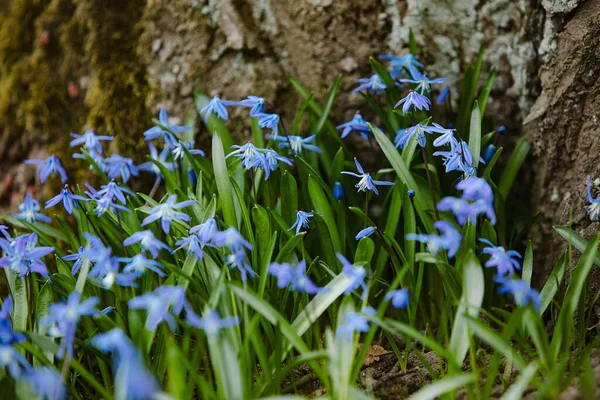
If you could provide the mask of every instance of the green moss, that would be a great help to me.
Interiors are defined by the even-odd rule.
[[[79,132],[88,128],[94,128],[103,134],[113,135],[117,137],[110,150],[132,155],[141,154],[138,150],[145,147],[140,134],[149,126],[151,117],[145,103],[148,90],[145,65],[137,53],[138,41],[142,31],[136,23],[141,20],[146,0],[78,0],[13,0],[10,8],[0,16],[0,158],[11,163],[23,160],[35,145],[47,145],[49,152],[57,154],[63,159],[67,168],[73,171],[81,168],[81,162],[71,159],[69,146],[69,132]],[[68,91],[69,83],[79,84],[83,77],[89,86],[80,90],[79,96],[71,97]],[[49,44],[41,45],[38,39],[44,30],[49,33]],[[84,176],[88,177],[87,171],[75,172],[75,181]]]

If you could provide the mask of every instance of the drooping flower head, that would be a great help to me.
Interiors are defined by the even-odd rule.
[[[488,240],[479,238],[479,241],[489,245],[483,249],[483,253],[490,255],[490,259],[484,264],[488,268],[497,267],[497,275],[501,276],[514,274],[516,270],[520,270],[521,266],[517,258],[522,258],[520,254],[513,250],[506,250],[501,246],[496,246]]]
[[[264,113],[264,109],[265,99],[261,97],[249,95],[246,99],[236,102],[230,102],[229,106],[250,108],[250,116],[255,117],[259,114]]]
[[[365,173],[361,165],[355,156],[354,160],[359,174],[347,171],[341,171],[342,174],[350,175],[361,179],[355,186],[360,191],[367,192],[365,191],[369,190],[373,191],[378,196],[379,192],[376,186],[382,185],[386,186],[390,186],[395,184],[393,182],[385,181],[381,181],[373,180],[369,173]]]
[[[169,251],[172,251],[167,245],[157,239],[156,238],[151,230],[145,230],[136,232],[131,236],[125,239],[123,243],[124,246],[130,246],[136,243],[139,243],[143,250],[149,251],[154,258],[158,257],[158,252],[162,249]]]
[[[356,240],[360,240],[363,238],[371,236],[376,230],[376,227],[372,226],[370,226],[368,227],[363,229],[357,234],[355,238]]]
[[[32,398],[43,400],[63,400],[68,398],[67,388],[61,379],[59,373],[55,368],[49,367],[38,367],[36,368],[32,368],[23,378],[31,392]]]
[[[252,168],[258,163],[265,163],[267,162],[259,159],[264,157],[260,150],[255,146],[249,142],[244,145],[233,145],[232,148],[236,150],[229,153],[226,157],[227,158],[231,156],[237,157],[241,159],[242,166],[247,170]]]
[[[363,267],[359,265],[355,265],[350,263],[343,255],[338,253],[337,256],[338,260],[342,263],[342,273],[349,277],[351,280],[349,284],[344,292],[347,295],[353,292],[360,287],[363,289],[362,293],[361,298],[364,298],[367,294],[368,287],[365,281],[367,274],[367,270]]]
[[[352,313],[346,316],[346,320],[341,323],[337,328],[336,335],[348,343],[352,341],[355,333],[358,332],[368,332],[370,328],[368,324],[370,317],[374,316],[378,313],[371,307],[368,306],[359,312]]]
[[[159,324],[163,321],[167,323],[171,331],[175,331],[177,328],[176,322],[173,315],[179,315],[184,307],[187,303],[185,299],[185,289],[178,286],[163,285],[159,287],[152,292],[135,297],[129,301],[129,307],[133,309],[144,309],[147,313],[147,317],[145,326],[146,330],[152,331],[156,329]]]
[[[128,263],[123,267],[123,272],[126,274],[132,274],[138,277],[144,275],[147,271],[151,271],[162,277],[167,275],[162,271],[163,267],[158,261],[149,259],[142,253],[130,258],[122,260]]]
[[[429,79],[426,74],[422,74],[418,69],[413,66],[411,66],[408,68],[411,75],[411,79],[405,78],[399,80],[400,82],[405,83],[409,83],[418,84],[414,91],[420,92],[420,94],[429,93],[431,90],[431,85],[444,83],[447,79],[445,78]]]
[[[368,78],[359,78],[355,81],[360,84],[358,87],[353,90],[355,94],[361,91],[367,90],[376,94],[383,92],[387,87],[383,82],[381,78],[378,74],[374,74]]]
[[[14,274],[20,277],[24,277],[32,273],[38,273],[48,280],[50,280],[48,269],[41,259],[54,251],[54,247],[37,247],[38,235],[35,233],[15,237],[12,241],[0,238],[0,249],[4,251],[4,256],[0,258],[0,268],[7,268]]]
[[[297,291],[301,293],[316,294],[322,291],[324,289],[318,287],[306,274],[306,263],[304,259],[295,266],[288,263],[278,264],[280,263],[273,263],[269,265],[268,272],[269,274],[276,277],[278,282],[277,285],[280,288],[290,287],[288,289]]]
[[[148,143],[149,152],[151,159],[156,161],[162,165],[169,171],[173,171],[178,167],[177,163],[167,161],[170,153],[170,149],[166,146],[159,154],[156,147],[153,143]],[[158,177],[162,176],[162,173],[159,167],[152,161],[147,161],[137,166],[138,171],[145,171],[153,173]]]
[[[408,71],[410,67],[417,68],[422,68],[423,64],[416,60],[416,58],[412,53],[408,53],[402,56],[392,55],[380,55],[379,58],[385,60],[389,60],[389,64],[391,68],[390,73],[394,79],[401,74],[404,69]]]
[[[340,125],[336,126],[337,130],[343,129],[341,136],[341,139],[345,139],[352,131],[358,132],[366,140],[368,140],[371,129],[366,121],[364,120],[359,111],[357,111],[353,118],[349,121]]]
[[[64,207],[68,214],[72,214],[73,210],[73,207],[78,208],[78,201],[88,201],[90,200],[82,196],[76,195],[72,193],[68,185],[65,186],[58,195],[52,198],[46,202],[45,209],[51,208],[61,202],[62,202]]]
[[[232,101],[226,100],[221,100],[219,96],[215,95],[206,105],[202,107],[199,113],[204,116],[204,122],[206,123],[211,115],[214,115],[223,120],[228,120],[228,112],[225,106],[231,106],[237,103]]]
[[[5,345],[11,345],[17,343],[21,343],[26,340],[26,336],[19,332],[14,332],[12,328],[12,324],[10,319],[10,315],[12,310],[12,304],[13,304],[11,296],[7,296],[4,300],[0,309],[0,344]]]
[[[145,141],[153,141],[153,140],[174,134],[182,133],[188,131],[193,128],[189,126],[179,126],[169,123],[167,111],[162,107],[159,112],[159,116],[158,120],[162,126],[154,126],[143,133]]]
[[[388,292],[385,297],[386,302],[387,301],[391,300],[392,304],[394,308],[404,309],[408,307],[410,297],[409,293],[407,289],[396,289],[398,290]]]
[[[113,154],[109,157],[104,159],[107,174],[110,179],[114,179],[120,176],[124,183],[127,183],[132,175],[134,176],[138,176],[139,172],[138,168],[134,164],[132,159],[127,157],[123,157],[118,154]]]
[[[588,175],[587,186],[587,197],[590,204],[586,207],[586,211],[591,221],[598,221],[600,216],[600,197],[596,198],[592,197],[591,183],[591,179]]]
[[[344,197],[344,190],[341,182],[339,181],[335,181],[334,183],[333,192],[334,198],[339,201],[340,199],[341,201]]]
[[[196,328],[204,330],[208,337],[216,337],[222,329],[224,329],[239,325],[242,320],[238,317],[229,317],[221,318],[217,310],[211,310],[206,312],[204,317],[199,317],[190,307],[186,309],[186,320],[189,325]]]
[[[312,212],[307,212],[299,210],[296,213],[296,219],[294,223],[288,230],[296,229],[296,235],[300,234],[301,230],[303,229],[307,229],[309,226],[311,221],[309,220],[314,216]]]
[[[427,248],[430,253],[435,254],[439,253],[442,249],[446,250],[449,258],[453,258],[460,246],[462,239],[461,234],[448,221],[436,221],[433,226],[440,231],[442,235],[430,234],[415,234],[413,233],[405,235],[407,240],[415,240],[427,244]]]
[[[278,128],[280,117],[276,114],[259,113],[255,115],[258,117],[258,126],[264,128],[271,129],[272,135],[277,138],[278,134]]]
[[[270,177],[271,172],[275,171],[279,166],[279,161],[292,166],[292,160],[286,157],[280,155],[275,151],[271,149],[263,149],[263,157],[257,158],[254,167],[264,170],[265,174],[265,181]]]
[[[419,123],[406,129],[401,129],[397,131],[396,137],[394,141],[397,148],[403,148],[409,143],[412,138],[416,136],[416,139],[419,146],[424,147],[426,146],[426,138],[425,133],[431,134],[433,127],[425,125]]]
[[[431,101],[425,96],[415,91],[410,90],[407,96],[399,101],[393,108],[397,108],[402,104],[402,113],[405,114],[409,111],[411,107],[415,110],[429,110],[431,105]]]
[[[74,138],[70,143],[70,147],[83,146],[88,152],[89,156],[95,155],[102,156],[103,152],[102,141],[110,141],[114,140],[114,137],[110,136],[97,135],[94,129],[87,130],[81,135],[73,133],[70,133],[70,136]]]
[[[532,305],[537,312],[541,309],[541,296],[536,290],[532,289],[528,283],[522,280],[515,280],[507,277],[497,276],[493,279],[501,285],[498,290],[498,294],[509,294],[513,297],[516,304],[521,307],[525,307]]]
[[[38,170],[40,177],[40,182],[44,183],[51,174],[59,174],[60,177],[63,184],[67,181],[67,175],[65,170],[59,158],[55,155],[51,155],[45,160],[33,159],[25,160],[24,163],[31,165],[39,165]]]

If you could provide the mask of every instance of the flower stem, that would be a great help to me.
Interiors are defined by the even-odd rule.
[[[436,218],[436,220],[440,220],[439,214],[437,208],[437,200],[436,196],[435,191],[428,166],[428,162],[426,152],[424,147],[421,147],[425,168],[426,173],[430,190],[432,194],[432,197],[434,206],[434,210]]]

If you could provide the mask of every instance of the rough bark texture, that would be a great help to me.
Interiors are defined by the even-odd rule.
[[[349,94],[355,78],[371,75],[367,57],[380,54],[405,52],[410,26],[419,42],[419,59],[426,64],[431,75],[449,77],[451,88],[457,88],[460,71],[475,58],[481,41],[486,45],[484,72],[497,67],[498,77],[489,102],[490,113],[514,135],[520,134],[522,120],[529,114],[532,104],[538,99],[526,125],[536,148],[533,163],[527,165],[536,174],[533,200],[546,214],[537,242],[555,244],[560,242],[548,227],[553,223],[567,223],[568,210],[573,206],[575,222],[584,230],[588,225],[582,213],[585,175],[599,176],[597,123],[598,95],[598,23],[600,19],[599,0],[361,0],[0,0],[0,167],[4,171],[0,186],[0,204],[14,208],[27,186],[35,184],[34,169],[18,165],[25,158],[51,152],[66,153],[70,131],[78,132],[91,127],[119,138],[113,147],[129,154],[145,145],[140,136],[160,106],[166,107],[176,119],[193,110],[194,88],[237,100],[251,93],[262,95],[282,110],[283,117],[289,119],[300,103],[285,77],[292,74],[321,101],[336,75],[344,73],[343,87],[332,116],[335,121],[346,121],[356,109],[365,106],[360,96]],[[245,137],[244,129],[234,133]]]
[[[566,247],[566,241],[559,239],[551,225],[573,225],[573,229],[588,239],[598,231],[598,222],[592,222],[586,215],[585,209],[588,204],[586,189],[586,179],[589,174],[593,183],[600,175],[600,123],[600,1],[586,1],[569,14],[563,29],[556,35],[555,48],[540,72],[542,92],[525,121],[525,129],[533,146],[533,157],[531,165],[535,173],[533,192],[533,202],[542,213],[541,223],[537,224],[533,237],[538,247],[545,250],[540,252],[536,264],[548,270]],[[593,186],[593,196],[598,197],[598,180]],[[600,283],[600,274],[595,270],[596,277],[591,281]],[[599,290],[594,287],[593,295]]]

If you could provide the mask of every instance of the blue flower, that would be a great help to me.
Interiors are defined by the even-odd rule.
[[[446,197],[439,202],[437,207],[439,211],[452,211],[461,226],[465,225],[469,220],[474,226],[477,222],[477,217],[481,214],[485,214],[492,224],[495,225],[496,219],[494,209],[492,204],[484,200],[480,200],[473,202],[460,198]]]
[[[457,130],[449,128],[448,129],[434,122],[432,127],[428,127],[430,133],[440,133],[440,136],[434,140],[433,144],[436,148],[447,144],[451,144],[455,141],[454,134]]]
[[[103,159],[106,166],[107,174],[110,179],[114,179],[120,176],[125,183],[129,181],[131,175],[138,176],[139,172],[137,168],[134,164],[132,158],[123,157],[117,154],[113,154],[111,157]]]
[[[388,301],[391,299],[392,304],[394,308],[398,308],[403,309],[407,308],[409,304],[410,295],[407,289],[400,289],[388,292],[385,297],[385,300]]]
[[[143,253],[141,253],[129,259],[124,259],[128,264],[124,266],[123,271],[126,274],[133,274],[137,277],[141,276],[145,274],[147,270],[153,271],[158,275],[162,277],[166,275],[162,270],[163,266],[157,261],[148,259]]]
[[[241,280],[246,283],[248,275],[252,278],[256,276],[250,264],[246,260],[246,256],[245,252],[241,249],[237,249],[232,252],[224,257],[225,263],[232,269],[238,269],[241,274]]]
[[[399,101],[393,108],[397,108],[402,104],[402,113],[406,114],[412,106],[414,109],[423,110],[429,110],[431,102],[427,97],[415,91],[410,90],[407,96]]]
[[[446,172],[456,171],[460,171],[464,173],[464,175],[468,177],[473,176],[475,170],[473,166],[473,158],[466,142],[462,140],[459,142],[453,138],[451,140],[451,147],[450,151],[437,151],[432,154],[437,157],[442,157]]]
[[[338,200],[338,201],[343,199],[344,197],[344,190],[342,185],[340,181],[335,181],[334,183],[333,190],[333,194],[335,199]]]
[[[483,159],[485,163],[489,163],[491,159],[492,159],[496,152],[496,148],[494,144],[489,144],[486,149],[484,153]]]
[[[223,120],[228,120],[228,114],[226,106],[230,106],[237,105],[236,102],[231,101],[227,100],[221,100],[219,96],[215,95],[206,105],[202,107],[200,111],[200,115],[204,115],[204,122],[206,123],[212,114]]]
[[[450,93],[450,88],[447,86],[445,86],[440,92],[437,98],[436,97],[436,102],[438,105],[444,103],[445,101],[448,97]]]
[[[94,129],[90,129],[85,131],[82,135],[71,133],[70,132],[70,136],[74,138],[70,143],[70,147],[73,147],[83,145],[91,156],[93,154],[102,156],[103,152],[102,145],[101,141],[113,141],[115,137],[109,136],[96,135],[96,131]]]
[[[84,233],[84,236],[87,242],[82,255],[83,258],[95,263],[101,263],[105,261],[112,256],[112,248],[104,246],[103,242],[97,237],[89,233]]]
[[[431,134],[433,127],[420,124],[418,124],[404,130],[401,129],[397,131],[397,135],[394,141],[396,149],[397,147],[404,148],[415,135],[417,142],[421,147],[426,147],[426,138],[425,133]]]
[[[36,223],[38,220],[46,223],[50,223],[51,219],[47,216],[43,214],[39,213],[40,209],[40,205],[38,201],[32,198],[31,194],[27,193],[24,198],[24,202],[18,206],[20,213],[13,215],[14,218],[20,219],[32,224]]]
[[[21,343],[26,340],[26,336],[22,333],[13,331],[12,326],[10,319],[10,314],[12,310],[12,304],[13,304],[11,296],[7,296],[2,304],[0,311],[0,344],[5,345],[11,345],[17,343]]]
[[[410,199],[413,199],[415,197],[416,193],[414,190],[410,189],[407,192],[408,195]]]
[[[193,128],[189,126],[180,126],[169,124],[167,111],[162,107],[159,112],[159,121],[162,126],[155,126],[149,129],[143,133],[145,141],[151,141],[163,137],[171,135],[173,133],[182,133],[188,131]],[[163,129],[166,128],[167,130]]]
[[[159,204],[151,209],[149,213],[150,215],[143,220],[141,226],[145,226],[159,219],[161,220],[161,225],[163,230],[167,235],[170,231],[170,224],[174,221],[190,221],[190,216],[184,213],[176,211],[176,210],[188,207],[197,203],[193,200],[184,201],[176,204],[177,199],[177,195],[174,194],[169,196],[165,203]]]
[[[277,286],[280,288],[286,288],[289,284],[289,289],[297,291],[301,293],[316,294],[322,291],[323,289],[318,287],[315,283],[314,284],[306,274],[306,262],[303,260],[294,267],[290,264],[286,263],[283,264],[273,263],[268,267],[268,273],[276,277],[278,282]]]
[[[119,211],[132,212],[128,208],[116,203],[113,199],[122,200],[122,203],[125,204],[125,200],[123,192],[134,194],[127,189],[121,188],[112,181],[111,183],[116,185],[116,189],[108,185],[104,185],[102,190],[96,191],[94,188],[87,184],[88,191],[85,192],[91,200],[96,202],[95,212],[98,216],[102,216],[109,210],[113,211],[116,215]],[[117,190],[116,194],[113,190]]]
[[[586,208],[586,213],[588,214],[591,221],[598,221],[600,216],[600,197],[596,198],[592,197],[591,184],[591,179],[588,175],[587,182],[587,197],[590,204]]]
[[[95,297],[91,297],[81,302],[80,301],[80,292],[74,291],[69,294],[66,302],[54,303],[49,306],[48,315],[40,321],[41,326],[49,327],[48,334],[52,337],[60,337],[61,341],[57,357],[62,360],[65,356],[70,360],[73,356],[73,346],[78,322],[82,316],[93,316],[99,314],[95,307],[99,303],[99,299]]]
[[[173,253],[186,247],[186,252],[189,254],[194,254],[198,261],[202,259],[204,255],[202,248],[202,246],[209,243],[202,242],[197,235],[191,234],[190,236],[182,238],[175,243],[175,246],[180,246],[175,249],[171,252]]]
[[[150,230],[146,230],[144,231],[140,231],[135,233],[123,241],[123,246],[129,246],[136,243],[140,243],[142,249],[149,251],[154,258],[158,257],[158,252],[162,249],[169,251],[172,251],[167,245],[155,238],[154,233]]]
[[[209,218],[203,223],[193,227],[189,231],[190,234],[196,234],[201,242],[207,244],[211,242],[214,236],[218,231],[216,220],[213,218]]]
[[[288,230],[289,231],[295,228],[296,228],[296,235],[300,234],[301,230],[303,229],[307,229],[309,226],[311,221],[309,219],[313,217],[313,213],[309,212],[306,212],[298,210],[296,214],[296,219],[294,223]]]
[[[265,99],[261,97],[255,96],[249,96],[245,99],[237,102],[230,102],[229,106],[250,108],[250,117],[254,117],[264,112]]]
[[[221,232],[215,232],[212,238],[213,244],[218,247],[226,247],[232,252],[242,251],[245,249],[252,250],[252,245],[247,241],[244,238],[235,228],[231,227],[226,230]]]
[[[360,191],[366,192],[368,190],[372,190],[377,196],[379,193],[376,187],[379,185],[390,186],[395,184],[393,182],[385,181],[379,181],[373,180],[369,173],[365,173],[361,165],[355,156],[354,160],[359,174],[347,171],[343,171],[340,173],[344,174],[349,175],[360,178],[360,182],[354,186]]]
[[[95,194],[98,196],[105,196],[111,198],[115,198],[123,204],[126,204],[125,194],[135,197],[135,193],[127,188],[122,187],[113,180],[106,185],[102,185],[100,190]]]
[[[187,303],[185,299],[185,289],[178,286],[174,286],[164,285],[154,290],[153,292],[144,294],[140,296],[132,298],[128,303],[130,308],[135,309],[143,309],[147,311],[147,317],[145,325],[146,330],[151,331],[155,330],[159,324],[163,321],[167,323],[172,332],[178,329],[173,315],[179,315],[184,307]]]
[[[156,147],[152,143],[148,143],[149,151],[151,159],[155,160],[165,167],[169,171],[174,171],[177,167],[177,163],[168,162],[168,157],[170,153],[170,149],[166,146],[159,154]],[[155,173],[154,174],[158,177],[162,176],[162,173],[160,169],[155,163],[151,161],[147,161],[137,166],[137,170],[144,171]]]
[[[75,262],[72,267],[71,272],[73,276],[77,273],[83,264],[83,262],[87,259],[85,255],[85,248],[84,246],[80,246],[77,253],[67,255],[60,258],[64,261],[75,261]]]
[[[376,315],[378,313],[371,307],[368,306],[359,312],[352,313],[346,316],[346,320],[340,325],[338,327],[336,331],[336,335],[343,338],[343,340],[349,343],[352,342],[353,338],[355,332],[360,332],[367,333],[370,329],[368,323],[371,317]]]
[[[380,55],[378,58],[391,61],[389,63],[391,68],[390,75],[395,79],[401,73],[403,69],[409,70],[410,67],[422,68],[424,65],[417,61],[414,55],[410,53],[408,53],[402,56],[390,55]]]
[[[362,230],[357,234],[355,238],[356,240],[360,240],[363,238],[371,236],[375,231],[376,229],[376,227],[371,226]]]
[[[91,343],[101,351],[105,353],[112,353],[113,359],[113,371],[115,378],[115,398],[119,399],[138,400],[145,400],[157,397],[160,391],[158,382],[154,375],[147,369],[142,360],[142,357],[126,335],[119,328],[115,328],[108,332],[96,335],[93,339]]]
[[[256,163],[257,164],[253,166],[257,168],[262,168],[265,172],[265,181],[270,177],[271,172],[275,171],[279,166],[279,162],[283,162],[289,165],[292,165],[292,161],[288,158],[280,155],[275,151],[271,149],[263,149],[263,157],[257,159]]]
[[[501,135],[505,134],[507,129],[506,128],[503,124],[502,126],[501,126],[497,129],[497,133],[500,135]]]
[[[280,142],[278,145],[279,148],[290,148],[292,153],[295,155],[301,155],[303,149],[310,150],[321,154],[322,150],[318,146],[311,144],[316,139],[316,135],[312,135],[308,137],[304,138],[300,136],[296,136],[292,135],[284,137],[276,137],[267,133],[266,137],[270,140],[276,140]]]
[[[39,165],[38,170],[40,177],[41,183],[44,183],[51,174],[59,173],[60,177],[63,184],[67,181],[67,175],[65,170],[59,158],[54,155],[50,155],[45,161],[36,159],[25,160],[24,163],[30,165]]]
[[[368,288],[366,283],[364,281],[367,275],[367,270],[360,266],[352,264],[341,254],[338,253],[337,256],[338,260],[342,263],[342,273],[352,279],[344,292],[347,295],[351,293],[360,287],[363,289],[361,297],[362,299],[366,296]]]
[[[214,310],[209,311],[205,314],[206,316],[202,318],[196,314],[189,307],[186,311],[186,321],[191,326],[205,331],[208,337],[215,337],[223,329],[229,328],[240,324],[241,320],[239,317],[231,317],[221,318],[218,312]]]
[[[33,398],[40,400],[61,400],[68,399],[68,394],[67,389],[57,370],[51,367],[38,367],[33,369],[32,369],[23,377],[25,382],[34,395],[30,394]]]
[[[120,264],[124,259],[114,256],[110,256],[94,263],[93,267],[90,271],[88,276],[100,281],[102,287],[107,290],[110,290],[115,283],[119,286],[124,287],[137,287],[134,281],[140,276],[136,274],[130,273],[120,272]]]
[[[341,136],[341,140],[345,138],[353,131],[360,133],[365,140],[368,140],[371,129],[366,121],[364,120],[359,111],[357,111],[351,121],[342,124],[335,127],[338,130],[343,129]]]
[[[443,83],[448,79],[444,78],[430,79],[424,74],[423,74],[414,67],[412,65],[409,69],[412,79],[404,78],[399,80],[400,82],[405,83],[411,83],[418,84],[414,91],[420,91],[421,95],[422,93],[431,91],[431,84],[439,84]]]
[[[255,115],[258,117],[258,125],[259,127],[271,129],[273,135],[276,137],[278,136],[278,125],[281,118],[276,114],[259,113]]]
[[[361,84],[356,88],[353,91],[355,94],[361,91],[366,90],[378,94],[384,91],[387,87],[383,82],[378,74],[374,74],[369,78],[358,78],[356,81]]]
[[[522,269],[520,263],[516,258],[522,258],[522,256],[517,252],[513,250],[506,250],[500,246],[496,246],[488,240],[479,238],[479,241],[487,244],[488,246],[483,249],[483,253],[490,255],[490,259],[484,264],[488,268],[497,267],[497,276],[512,275],[516,272],[514,271]]]
[[[431,235],[423,234],[415,234],[413,233],[405,235],[407,240],[415,240],[427,244],[428,251],[433,254],[437,254],[441,249],[445,249],[449,258],[453,258],[460,246],[462,238],[460,233],[448,221],[438,221],[434,223],[434,227],[442,233],[441,235],[429,234]]]
[[[0,368],[4,369],[5,368],[7,369],[10,376],[14,379],[20,379],[23,374],[28,372],[31,368],[30,364],[28,362],[19,351],[10,345],[6,345],[2,344],[0,347]]]
[[[17,274],[21,277],[27,276],[31,273],[38,273],[50,281],[49,273],[47,268],[41,258],[53,252],[54,247],[36,247],[38,238],[37,233],[34,233],[20,236],[11,241],[0,238],[0,247],[3,251],[4,255],[0,260],[0,268],[8,268],[12,273]]]
[[[497,290],[499,294],[508,294],[512,295],[516,304],[521,307],[533,306],[535,310],[539,312],[541,308],[541,296],[536,290],[532,289],[528,283],[522,280],[515,280],[505,277],[497,276],[493,279],[502,286]]]
[[[241,162],[245,169],[249,169],[253,167],[258,163],[265,163],[267,162],[260,159],[265,157],[261,154],[261,150],[256,147],[251,143],[247,143],[241,146],[237,145],[233,145],[232,148],[236,150],[229,153],[226,157],[234,156],[239,158],[242,160]]]
[[[77,201],[88,201],[89,199],[72,193],[68,185],[65,186],[58,195],[52,198],[46,202],[45,209],[51,208],[61,202],[62,202],[64,207],[68,214],[72,214],[73,208],[78,206]]]
[[[492,189],[485,179],[476,177],[470,177],[459,182],[456,186],[457,189],[463,191],[462,198],[468,200],[474,201],[483,200],[492,204],[493,200],[493,194]]]

